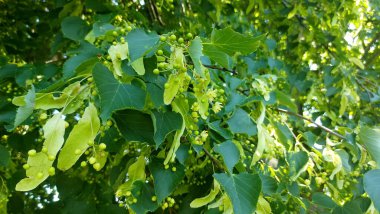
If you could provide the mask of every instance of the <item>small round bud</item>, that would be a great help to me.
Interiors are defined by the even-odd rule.
[[[31,149],[33,150],[29,150],[28,153],[29,156],[35,156],[37,152],[35,151],[37,150]]]
[[[190,39],[194,36],[190,33],[187,33],[186,36],[189,40]]]
[[[47,114],[46,113],[42,113],[39,117],[39,119],[43,120],[47,119]]]
[[[29,169],[30,167],[30,165],[28,164],[24,164],[23,167],[25,170]]]
[[[94,141],[93,140],[89,140],[87,144],[90,146],[93,146],[94,145]]]
[[[100,144],[99,145],[99,149],[101,150],[105,150],[107,146],[105,145],[107,144],[102,143]]]
[[[100,163],[95,163],[93,166],[93,168],[97,171],[98,171],[102,168],[101,167]]]
[[[160,73],[159,68],[158,70],[157,68],[153,70],[153,73],[157,75]]]
[[[55,168],[54,167],[50,167],[48,171],[48,173],[50,176],[54,176],[55,174]]]
[[[176,40],[176,36],[173,34],[168,38],[172,41],[175,41]]]
[[[155,202],[157,201],[157,197],[156,196],[152,196],[151,199],[154,203]]]
[[[90,157],[89,159],[89,163],[92,164],[94,164],[96,162],[96,158],[94,157]]]
[[[182,37],[178,39],[178,42],[182,44],[183,42],[184,44],[184,39]]]
[[[163,51],[162,50],[158,50],[157,53],[157,55],[161,56],[162,54],[163,56]]]
[[[161,42],[165,42],[166,41],[166,37],[164,36],[160,36],[160,40]]]
[[[80,167],[86,167],[87,166],[87,162],[86,161],[82,161],[80,165],[82,166]]]
[[[48,151],[49,150],[45,147],[43,147],[41,151],[44,153],[47,153]]]
[[[54,161],[55,160],[55,156],[51,155],[48,155],[48,160],[50,161]]]

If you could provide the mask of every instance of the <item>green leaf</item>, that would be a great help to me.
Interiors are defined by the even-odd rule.
[[[361,127],[359,135],[360,141],[366,148],[370,154],[372,158],[376,161],[378,169],[380,166],[380,130],[379,128]]]
[[[151,186],[150,184],[145,183],[145,181],[141,180],[136,180],[138,181],[134,182],[132,192],[133,196],[137,199],[137,203],[134,203],[130,206],[135,213],[147,213],[155,211],[158,207],[158,206],[157,202],[153,202],[151,199],[154,194],[154,190]]]
[[[256,214],[271,214],[272,212],[270,205],[267,200],[266,201],[264,197],[260,195],[259,199],[258,200]]]
[[[177,164],[171,164],[171,167],[176,167],[176,171],[174,172],[170,169],[164,169],[164,165],[163,165],[161,160],[157,159],[152,159],[150,165],[149,164],[150,172],[153,174],[155,192],[157,197],[157,201],[160,203],[176,189],[185,175],[184,166]]]
[[[272,177],[265,175],[259,174],[261,175],[259,175],[262,182],[262,192],[267,195],[271,195],[275,193],[278,187],[276,179]]]
[[[176,130],[177,130],[181,129],[183,122],[182,117],[180,114],[173,112],[163,112],[153,111],[152,117],[153,119],[155,132],[154,133],[154,140],[156,144],[156,148],[158,148],[165,139],[168,134]]]
[[[290,177],[291,175],[291,180],[295,181],[301,173],[305,171],[309,158],[307,153],[303,151],[301,151],[297,152],[289,153],[287,161],[288,161],[290,169],[289,168]]]
[[[294,143],[294,138],[291,131],[287,126],[282,124],[278,122],[271,121],[271,124],[274,126],[278,140],[288,149],[292,147]]]
[[[256,37],[248,36],[246,36],[232,30],[233,29],[229,27],[220,30],[214,29],[211,36],[211,45],[215,46],[216,47],[220,50],[232,56],[234,53],[239,52],[245,55],[247,55],[253,52],[258,48],[260,43],[265,37],[265,35],[261,35]],[[205,42],[204,45],[206,45]]]
[[[200,77],[204,77],[204,75],[200,58],[202,55],[202,42],[200,38],[199,37],[195,37],[190,43],[188,51],[191,58],[193,62],[195,71]]]
[[[86,23],[86,22],[79,17],[75,16],[69,16],[64,19],[61,24],[61,27],[63,34],[65,37],[75,41],[79,41],[84,39],[90,29],[90,28]]]
[[[220,187],[219,183],[215,180],[214,181],[214,186],[212,190],[211,190],[209,194],[203,197],[194,199],[190,204],[190,207],[193,208],[198,208],[206,205],[213,201],[217,195],[220,191]]]
[[[214,178],[219,182],[226,192],[232,203],[234,212],[236,214],[243,214],[252,213],[256,210],[256,206],[261,190],[261,182],[260,177],[256,174],[252,174],[244,173],[228,175],[223,173],[218,174],[213,174]]]
[[[235,133],[239,133],[246,134],[250,136],[257,134],[257,130],[256,125],[251,119],[248,113],[243,110],[244,109],[239,108],[237,109],[236,109],[234,113],[230,119],[227,122],[229,126],[231,131]]]
[[[230,58],[227,54],[223,52],[216,47],[212,45],[208,45],[204,44],[203,47],[203,54],[207,56],[211,59],[213,60],[220,65],[225,68],[230,68],[230,62],[229,58]]]
[[[18,182],[15,187],[16,191],[29,191],[34,189],[45,180],[49,177],[48,171],[49,169],[52,165],[53,161],[49,161],[48,158],[47,154],[41,152],[39,153],[38,153],[34,156],[29,156],[28,159],[27,163],[30,167],[30,168],[26,170],[26,174],[27,178],[25,178]],[[40,173],[42,173],[42,176],[36,176]]]
[[[35,108],[35,100],[36,96],[34,86],[32,86],[32,87],[25,96],[23,100],[25,104],[26,105],[20,106],[17,110],[17,111],[13,128],[15,128],[21,124],[23,122],[33,113],[33,109]]]
[[[134,85],[128,84],[124,84],[115,79],[111,72],[104,66],[101,64],[97,64],[94,68],[93,75],[95,82],[99,92],[100,98],[101,113],[100,116],[104,122],[107,120],[115,110],[128,109],[126,108],[142,110],[144,108],[145,102],[146,92],[142,89]]]
[[[364,183],[364,190],[366,191],[373,202],[375,207],[379,212],[380,210],[380,182],[379,184],[380,176],[380,169],[377,169],[369,171],[368,172],[364,174],[363,185]]]
[[[211,123],[208,123],[208,127],[212,130],[219,134],[221,136],[226,139],[232,139],[233,136],[231,132],[227,129],[223,128],[220,126],[221,122],[222,121],[218,120]]]
[[[296,104],[291,99],[288,95],[278,90],[276,90],[275,93],[276,99],[278,103],[278,104],[283,105],[287,107],[292,111],[294,112],[298,112],[298,109]]]
[[[365,67],[363,63],[362,63],[360,59],[354,57],[350,57],[349,59],[351,63],[352,62],[353,63],[361,69],[364,69]]]
[[[358,213],[362,213],[362,211],[359,205],[354,201],[348,201],[350,202],[346,202],[342,207],[338,206],[335,207],[332,213],[333,214],[349,214]]]
[[[154,145],[154,128],[152,119],[150,115],[141,112],[136,110],[121,110],[123,111],[118,111],[113,114],[113,117],[120,132],[127,141],[133,141],[146,142],[149,144]]]
[[[5,167],[7,167],[11,160],[11,156],[10,153],[4,146],[0,145],[0,166]]]
[[[169,86],[167,87],[165,87],[164,94],[164,102],[166,105],[170,104],[177,94],[180,88],[184,86],[183,85],[188,77],[188,74],[185,72],[181,73],[171,73],[166,84],[164,84]]]
[[[100,126],[100,120],[99,120],[96,107],[91,103],[85,110],[83,116],[74,127],[70,133],[63,148],[62,149],[58,158],[58,163],[57,167],[61,170],[65,171],[71,168],[75,164],[82,154],[86,151],[89,146],[88,142],[93,142],[99,130]],[[80,153],[76,153],[76,149],[80,151]]]
[[[226,141],[221,144],[216,144],[214,147],[214,151],[222,155],[225,165],[226,165],[229,172],[232,173],[234,167],[238,162],[240,158],[240,153],[238,149],[235,144],[231,141]]]
[[[138,59],[144,56],[155,48],[157,43],[158,43],[159,37],[156,33],[152,32],[153,33],[147,33],[143,30],[139,29],[135,29],[133,30],[127,34],[126,39],[127,42],[130,55],[130,61],[133,62]]]
[[[317,193],[313,193],[312,198],[312,202],[317,205],[320,206],[331,209],[335,208],[337,205],[330,197],[321,192],[315,192]]]

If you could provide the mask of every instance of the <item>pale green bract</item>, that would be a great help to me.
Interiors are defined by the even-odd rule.
[[[137,161],[130,165],[128,169],[128,181],[119,186],[116,192],[116,196],[120,197],[121,196],[126,195],[126,192],[131,190],[134,182],[139,180],[144,181],[145,181],[146,176],[145,171],[145,158],[144,156],[140,156],[137,160]]]
[[[85,110],[83,116],[74,127],[70,133],[63,148],[62,149],[58,158],[58,168],[64,171],[70,169],[87,149],[89,146],[88,142],[93,142],[99,130],[100,126],[100,121],[98,117],[97,110],[94,104],[90,103],[88,107]],[[76,150],[80,150],[80,153],[78,154],[75,153]]]
[[[45,180],[49,175],[48,170],[52,165],[54,160],[49,160],[49,156],[55,157],[57,153],[60,149],[64,141],[65,122],[62,118],[62,114],[58,113],[48,120],[43,127],[45,141],[43,145],[47,149],[47,153],[40,152],[33,156],[29,156],[27,163],[30,167],[30,168],[26,170],[26,174],[27,178],[22,179],[16,186],[16,191],[29,191],[35,188]],[[38,176],[39,173],[42,176]]]
[[[214,179],[214,183],[213,188],[208,195],[207,195],[203,197],[194,199],[190,204],[191,209],[192,208],[196,208],[204,206],[208,204],[213,201],[220,191],[220,186],[218,182]]]

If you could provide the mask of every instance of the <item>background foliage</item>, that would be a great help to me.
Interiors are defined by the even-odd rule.
[[[379,127],[380,109],[380,72],[380,3],[375,0],[356,1],[324,0],[315,1],[257,0],[175,0],[107,1],[95,0],[17,1],[1,0],[0,5],[0,133],[0,213],[147,213],[357,213],[378,213],[380,209],[380,131]]]

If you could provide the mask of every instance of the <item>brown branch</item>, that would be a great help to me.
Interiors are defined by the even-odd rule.
[[[213,156],[212,156],[210,152],[204,148],[203,149],[203,150],[208,157],[212,160],[217,167],[218,168],[221,170],[225,171],[225,169],[221,163]]]
[[[343,139],[347,139],[344,136],[338,133],[337,133],[330,129],[324,126],[319,124],[312,120],[301,115],[284,109],[276,108],[277,111],[281,112],[298,117],[304,120],[308,121],[312,123],[323,130],[331,134]]]
[[[234,69],[232,70],[222,67],[220,67],[212,65],[207,65],[203,64],[203,66],[209,68],[218,70],[223,71],[229,72],[234,75],[238,74],[236,73],[238,72]]]
[[[372,46],[373,46],[376,41],[380,39],[380,32],[378,32],[368,45],[364,48],[364,53],[362,57],[362,60],[367,59],[368,53],[371,47]]]

